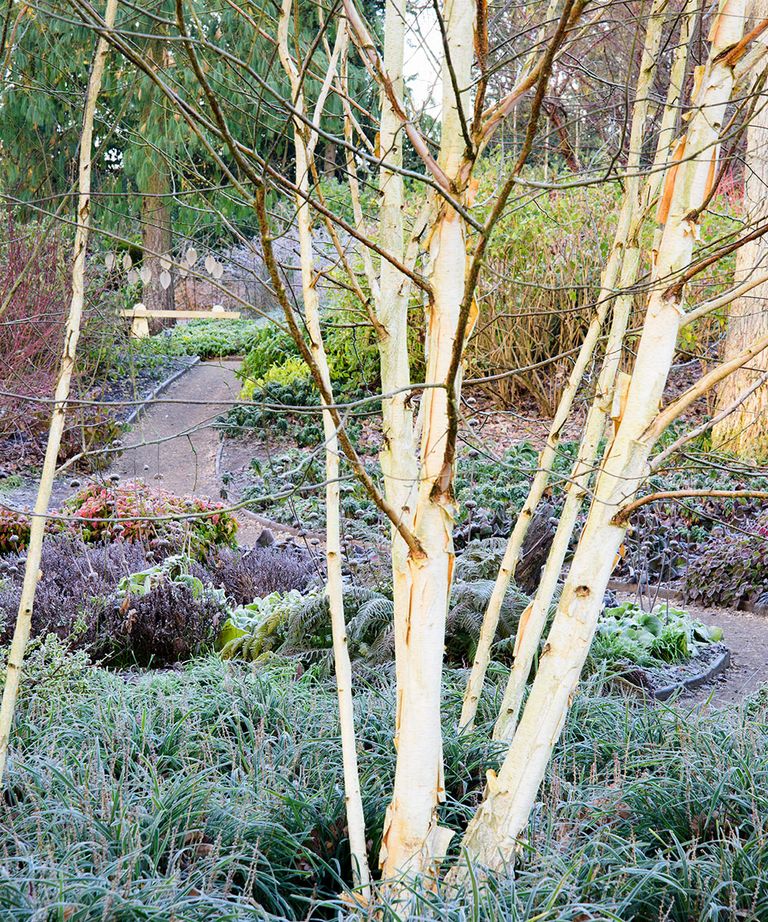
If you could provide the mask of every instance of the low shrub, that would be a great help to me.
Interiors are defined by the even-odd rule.
[[[244,605],[275,592],[286,592],[292,590],[304,591],[318,576],[318,566],[309,553],[292,545],[287,547],[259,546],[243,549],[222,548],[206,556],[203,563],[213,584],[224,588],[236,605]]]
[[[721,542],[716,536],[720,531],[723,520],[741,529],[750,529],[763,506],[759,499],[711,497],[657,502],[639,509],[632,517],[631,527],[626,538],[627,555],[618,573],[643,580],[652,577],[668,580],[682,577],[691,566],[698,570],[698,559],[702,553],[710,559],[709,544]],[[649,493],[668,490],[700,489],[711,490],[768,490],[768,472],[765,468],[744,462],[735,465],[732,459],[722,458],[702,447],[701,451],[687,451],[684,457],[649,479],[643,491]],[[680,431],[676,428],[667,434],[665,441],[671,441]]]
[[[299,354],[296,344],[288,332],[273,324],[268,323],[256,330],[247,353],[239,371],[239,375],[244,382],[256,382],[264,378],[271,369],[281,365],[291,359],[299,359]]]
[[[31,521],[29,515],[9,509],[0,509],[0,555],[10,554],[25,550],[29,541]]]
[[[243,552],[226,548],[209,552],[203,562],[181,557],[164,558],[161,552],[143,541],[117,541],[93,546],[68,536],[55,536],[44,543],[41,566],[42,576],[38,585],[32,621],[32,637],[42,638],[51,632],[73,649],[81,649],[117,663],[159,664],[186,658],[213,643],[231,610],[269,592],[306,589],[316,574],[308,555],[286,549],[258,548]],[[25,560],[23,552],[0,557],[0,643],[10,641],[19,605]]]
[[[695,562],[686,573],[684,589],[687,600],[701,605],[739,608],[755,603],[768,609],[768,519],[763,517],[760,524],[751,527],[756,533],[754,537],[719,529],[697,556]]]
[[[280,435],[287,436],[297,425],[299,418],[306,424],[312,425],[320,432],[319,400],[313,383],[309,378],[297,377],[286,383],[275,381],[257,385],[246,381],[242,394],[243,398],[253,402],[257,405],[234,405],[224,417],[220,425],[226,434],[236,436],[248,430],[261,437]],[[313,408],[314,412],[302,413],[303,408]]]
[[[267,430],[287,435],[290,422],[303,424],[296,435],[299,446],[317,445],[322,439],[322,427],[319,412],[301,413],[303,409],[319,408],[319,397],[308,367],[304,362],[292,338],[277,327],[270,326],[259,329],[239,372],[243,382],[241,400],[253,402],[257,406],[236,406],[224,418],[223,427],[232,435],[249,429],[259,434]],[[368,322],[340,303],[323,317],[324,342],[335,396],[338,400],[350,402],[377,393],[380,379],[379,358],[374,332]],[[415,381],[423,376],[423,351],[416,345],[414,363]],[[357,434],[354,415],[347,429],[354,440]],[[361,412],[370,413],[376,404],[368,403]],[[283,408],[297,408],[298,412],[287,415]]]
[[[147,485],[139,480],[118,485],[91,483],[65,503],[63,511],[72,517],[68,528],[82,537],[86,543],[117,540],[130,541],[146,541],[168,551],[186,549],[194,556],[201,556],[210,549],[221,546],[234,546],[237,522],[229,513],[224,511],[222,504],[191,496],[181,497]]]
[[[206,585],[207,573],[195,568],[191,560],[181,555],[175,555],[145,570],[133,573],[122,578],[99,614],[96,631],[92,644],[94,655],[105,657],[110,664],[155,666],[187,659],[212,646],[227,617],[228,605],[225,591]]]
[[[114,591],[119,581],[130,573],[144,569],[154,561],[154,552],[142,543],[117,542],[89,547],[80,540],[66,536],[54,536],[43,544],[41,564],[42,575],[37,586],[32,619],[32,636],[40,638],[52,633],[75,648],[86,647],[97,638],[99,621],[106,600]],[[0,559],[0,619],[4,623],[0,639],[7,643],[13,630],[21,596],[21,589],[26,558],[23,552],[15,552]]]
[[[137,481],[116,485],[93,482],[82,489],[48,520],[46,528],[49,533],[74,535],[86,543],[130,542],[144,541],[166,553],[187,549],[193,556],[202,557],[211,549],[236,546],[237,521],[220,504],[196,497],[181,497]],[[28,513],[0,509],[0,555],[21,551],[27,547],[30,529],[30,517]]]
[[[710,627],[691,617],[686,611],[660,603],[651,611],[644,611],[636,602],[628,602],[618,606],[606,608],[601,615],[590,656],[592,660],[624,661],[643,666],[651,666],[684,661],[694,656],[703,645],[720,642],[724,634],[720,628]]]

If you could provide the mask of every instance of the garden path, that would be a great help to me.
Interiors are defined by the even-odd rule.
[[[110,467],[109,474],[119,476],[121,480],[140,478],[175,493],[203,495],[218,501],[222,496],[217,461],[220,444],[218,431],[213,427],[214,420],[236,400],[240,387],[236,373],[240,363],[234,359],[201,362],[187,371],[164,391],[160,400],[150,405],[133,426],[123,453]],[[732,651],[733,663],[724,678],[685,697],[681,702],[707,706],[738,702],[768,681],[768,618],[748,612],[699,608],[686,605],[691,614],[708,624],[717,624],[723,628],[726,642]],[[265,525],[276,531],[294,531],[241,509],[237,514],[240,542],[247,545],[255,541]]]
[[[190,369],[174,382],[141,414],[124,440],[127,446],[110,468],[109,474],[125,479],[142,479],[177,494],[196,494],[218,499],[220,489],[216,472],[216,458],[219,442],[218,432],[213,426],[214,420],[236,400],[240,387],[236,374],[240,361],[221,360],[201,362]]]
[[[142,479],[178,495],[193,494],[219,501],[222,497],[216,461],[221,439],[213,421],[236,401],[240,388],[240,382],[236,375],[241,361],[236,359],[200,361],[171,384],[154,403],[150,404],[135,423],[125,440],[126,446],[119,458],[111,465],[108,474],[123,479]],[[238,538],[244,544],[251,544],[259,535],[267,521],[240,509],[236,514],[239,524]]]

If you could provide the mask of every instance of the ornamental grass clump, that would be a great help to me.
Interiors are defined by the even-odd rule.
[[[349,904],[338,899],[350,882],[333,681],[319,678],[312,668],[299,676],[294,664],[252,668],[212,657],[194,661],[185,669],[125,678],[98,667],[67,669],[51,649],[45,657],[30,656],[30,690],[21,698],[12,773],[0,815],[0,917],[19,922],[60,918],[81,922],[104,918],[241,922],[349,918]],[[616,920],[686,922],[694,920],[762,922],[768,915],[768,714],[765,696],[715,716],[673,706],[648,706],[607,693],[600,676],[593,676],[577,696],[513,872],[494,875],[485,891],[440,889],[418,895],[412,919],[458,922]],[[464,673],[448,669],[445,678],[446,825],[459,830],[476,806],[485,770],[497,767],[501,747],[488,742],[485,726],[493,717],[497,688],[481,703],[477,733],[456,731]],[[357,705],[365,812],[374,855],[378,850],[394,762],[390,747],[395,688],[390,674],[379,669],[360,677]],[[377,901],[369,910],[386,917],[387,905]]]

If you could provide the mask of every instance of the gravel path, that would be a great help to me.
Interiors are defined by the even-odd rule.
[[[219,440],[218,431],[212,427],[215,420],[226,408],[225,404],[236,400],[239,390],[239,382],[236,376],[239,361],[203,361],[187,372],[165,390],[159,402],[152,405],[142,414],[124,439],[124,452],[110,467],[109,474],[119,476],[121,480],[139,478],[177,494],[195,494],[218,500],[220,488],[216,476],[215,463]],[[210,404],[163,402],[172,401],[222,401],[220,405]]]
[[[724,675],[713,682],[683,696],[680,703],[696,703],[706,707],[714,707],[738,703],[768,682],[768,618],[748,612],[714,608],[704,608],[671,599],[670,605],[684,609],[707,625],[722,627],[724,634],[724,642],[731,653],[731,664]],[[618,593],[622,601],[637,596]],[[644,608],[650,607],[648,600],[643,599]]]
[[[125,440],[126,446],[122,454],[110,468],[109,475],[119,476],[121,480],[139,478],[177,494],[194,494],[216,500],[223,498],[215,461],[220,446],[219,432],[212,424],[236,399],[240,389],[240,382],[236,375],[241,360],[222,360],[200,362],[171,385],[161,396],[167,400],[192,402],[188,403],[159,402],[148,408],[140,417]],[[239,524],[238,538],[245,545],[254,543],[263,529],[263,521],[243,510],[236,513]],[[193,401],[218,401],[209,405],[201,404]]]

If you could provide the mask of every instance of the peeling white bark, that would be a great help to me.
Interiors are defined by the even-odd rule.
[[[745,18],[745,0],[722,0],[710,34],[710,50],[707,64],[699,72],[685,149],[689,159],[668,174],[662,203],[667,215],[653,272],[655,286],[648,300],[647,312],[624,412],[598,477],[588,519],[582,533],[522,718],[498,776],[490,775],[483,802],[468,828],[463,843],[470,859],[482,866],[498,870],[513,860],[517,841],[523,833],[553,749],[559,736],[595,631],[603,595],[626,527],[615,523],[614,517],[623,504],[634,496],[646,475],[653,439],[645,436],[657,415],[674,352],[680,322],[682,291],[667,288],[668,281],[691,262],[696,229],[689,217],[705,199],[711,175],[712,152],[717,141],[733,85],[733,66],[722,55],[742,38]]]
[[[434,873],[452,835],[437,825],[437,805],[444,797],[441,723],[441,686],[445,623],[453,569],[453,527],[452,470],[443,469],[449,417],[448,395],[443,387],[427,387],[422,396],[419,482],[413,518],[414,530],[425,555],[408,557],[409,592],[404,609],[394,611],[398,661],[398,695],[396,720],[397,758],[393,797],[387,812],[382,845],[382,868],[386,878]],[[467,267],[466,230],[463,219],[450,205],[441,201],[429,238],[431,301],[429,305],[426,341],[427,363],[425,383],[436,386],[447,380],[457,328]],[[459,106],[469,114],[469,89],[462,91],[460,104],[455,95],[447,62],[443,62],[442,131],[438,169],[455,184],[454,193],[464,198],[467,169]],[[470,0],[447,0],[443,13],[452,66],[459,88],[470,88],[476,4]],[[389,449],[397,453],[400,447],[393,441]]]

